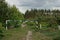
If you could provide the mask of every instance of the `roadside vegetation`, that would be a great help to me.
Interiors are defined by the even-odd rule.
[[[30,39],[35,40],[60,40],[60,10],[56,10],[44,9],[34,9],[28,10],[24,13],[26,14],[22,14],[18,9],[18,7],[17,9],[15,5],[11,6],[6,3],[5,0],[0,0],[0,40],[26,40],[26,36],[28,33],[27,32],[31,31],[32,33],[32,37],[31,35],[32,38]],[[7,22],[7,25],[6,22],[7,20],[11,20]],[[7,31],[6,29],[7,26]]]

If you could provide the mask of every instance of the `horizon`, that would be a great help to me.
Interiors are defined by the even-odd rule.
[[[26,10],[37,9],[54,9],[52,10],[56,9],[60,10],[60,6],[59,3],[60,5],[60,0],[4,0],[10,5],[15,5],[19,10],[21,12],[24,14],[25,14]]]

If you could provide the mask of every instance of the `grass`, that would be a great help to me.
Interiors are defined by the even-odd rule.
[[[59,37],[60,37],[60,30],[56,30],[58,31],[51,31],[53,32],[47,31],[40,32],[43,34],[47,36],[52,38],[53,39]]]
[[[2,40],[23,40],[23,38],[26,38],[27,33],[30,29],[33,33],[32,38],[32,40],[52,40],[52,38],[57,38],[55,37],[60,36],[60,31],[51,32],[47,31],[37,32],[33,31],[31,28],[35,26],[27,26],[23,28],[21,27],[15,28],[8,30],[5,31],[4,34],[5,35]]]
[[[26,35],[27,34],[27,30],[24,30],[27,28],[21,29],[23,28],[14,28],[16,29],[12,29],[5,31],[4,35],[5,33],[5,37],[1,40],[22,40],[22,37],[23,39]]]

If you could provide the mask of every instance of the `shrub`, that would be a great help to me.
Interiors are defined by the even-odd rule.
[[[2,27],[2,23],[0,23],[0,38],[1,40],[4,36],[3,32],[4,34],[4,27]]]

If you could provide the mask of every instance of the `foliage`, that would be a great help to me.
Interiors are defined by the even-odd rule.
[[[9,17],[9,19],[12,20],[22,20],[23,19],[23,15],[22,15],[20,11],[19,13],[19,11],[14,4],[13,6],[9,8],[9,13],[8,11]]]
[[[6,24],[6,20],[23,20],[24,18],[21,12],[19,12],[19,11],[16,7],[15,5],[9,7],[7,3],[6,4],[5,0],[1,0],[0,3],[0,22],[3,23],[4,28],[6,26],[5,22]]]
[[[7,22],[8,24],[7,25],[9,29],[11,27],[16,28],[21,26],[19,25],[21,25],[19,20],[11,20]]]
[[[4,34],[3,34],[5,30],[3,26],[2,28],[2,23],[0,23],[0,38],[1,40],[4,36]]]
[[[46,10],[42,9],[37,10],[39,9],[31,9],[30,11],[28,10],[26,11],[24,17],[25,15],[25,19],[33,20],[37,20],[38,24],[38,27],[42,21],[43,22],[48,23],[47,27],[48,26],[54,28],[54,27],[57,28],[57,25],[60,25],[60,13],[59,15],[60,11],[60,10],[53,10],[47,9],[49,10],[44,9]]]

